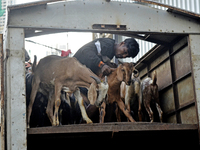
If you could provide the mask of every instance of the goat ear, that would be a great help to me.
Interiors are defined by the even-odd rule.
[[[123,77],[122,66],[123,68],[122,64],[120,64],[117,69],[117,78],[119,81],[123,81]]]
[[[96,84],[94,81],[90,86],[88,90],[88,98],[90,102],[90,104],[94,105],[94,104],[97,99],[96,85]]]

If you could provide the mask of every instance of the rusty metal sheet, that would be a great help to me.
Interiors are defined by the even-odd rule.
[[[140,71],[140,77],[145,78],[144,76],[147,72],[147,67],[146,67],[141,70]],[[137,69],[137,68],[136,67],[136,69]]]
[[[175,68],[175,78],[176,80],[183,76],[189,72],[191,72],[191,67],[190,58],[188,46],[187,46],[173,56]]]
[[[182,105],[189,102],[189,101],[194,100],[194,94],[193,83],[192,78],[191,76],[187,78],[178,83],[177,84],[178,94],[179,100],[179,104]]]
[[[198,123],[197,118],[196,110],[195,106],[191,106],[193,107],[190,107],[180,112],[181,118],[183,124],[197,124]]]
[[[169,117],[168,116],[167,121],[169,123],[177,123],[176,119],[176,115],[173,115]]]
[[[165,113],[169,112],[175,109],[174,98],[173,89],[172,87],[170,88],[166,89],[168,90],[162,91],[162,93],[160,93],[160,101],[161,107]]]
[[[172,83],[172,80],[170,66],[170,62],[169,60],[165,62],[165,63],[161,65],[156,69],[157,73],[157,83],[160,91],[161,88],[162,89],[171,83]]]
[[[187,36],[185,37],[181,40],[179,41],[174,45],[172,51],[173,49],[173,53],[174,52],[180,48],[184,45],[188,43],[187,38]]]
[[[150,69],[154,68],[156,66],[168,57],[169,57],[169,52],[167,51],[166,50],[163,54],[155,56],[157,58],[154,60],[153,61],[150,65]]]

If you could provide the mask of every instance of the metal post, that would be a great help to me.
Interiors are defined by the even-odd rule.
[[[25,59],[24,38],[24,29],[20,28],[8,28],[7,33],[5,38],[6,42],[6,56],[7,58],[5,66],[5,88],[6,94],[5,92],[6,116],[6,131],[7,145],[7,149],[12,150],[18,149],[22,150],[26,150],[27,148],[27,144],[26,137],[27,139],[26,120],[26,109],[25,88]]]
[[[1,68],[1,76],[0,74],[1,78],[1,111],[0,109],[1,113],[1,133],[0,140],[1,146],[1,150],[5,150],[5,114],[3,113],[5,113],[4,109],[5,111],[4,102],[4,66],[3,62],[4,58],[3,51],[3,36],[4,35],[0,34],[0,56],[1,62],[0,60]]]
[[[116,43],[118,43],[119,42],[118,37],[117,33],[116,35],[115,33],[114,38]],[[114,56],[113,60],[114,62],[114,63],[118,64],[118,59]]]
[[[191,54],[191,61],[192,73],[194,84],[195,97],[196,101],[196,106],[198,117],[198,125],[200,125],[200,41],[199,43],[200,38],[200,34],[196,35],[189,35],[189,46]],[[200,138],[200,127],[199,129],[199,140]]]

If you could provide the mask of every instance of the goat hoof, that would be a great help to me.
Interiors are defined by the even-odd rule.
[[[89,124],[93,123],[90,119],[86,121],[88,125]]]
[[[57,126],[56,122],[54,122],[53,121],[52,126]]]

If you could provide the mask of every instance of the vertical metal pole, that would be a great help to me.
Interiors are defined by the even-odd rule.
[[[26,119],[26,108],[25,87],[25,59],[24,38],[24,29],[20,28],[8,28],[8,29],[5,40],[7,40],[6,43],[6,54],[7,60],[5,66],[6,71],[5,72],[5,77],[6,83],[5,81],[6,88],[5,86],[6,94],[5,98],[6,108],[6,129],[7,149],[12,150],[18,150],[18,149],[22,150],[26,150],[27,148],[27,140]]]
[[[4,66],[3,59],[4,61],[3,48],[3,36],[4,35],[0,34],[0,51],[1,67],[0,71],[1,69],[1,111],[0,109],[1,113],[1,135],[0,140],[1,146],[1,150],[5,150],[5,124],[4,111],[5,113],[4,109],[5,111],[4,104]]]
[[[114,37],[116,43],[118,43],[119,42],[118,37],[119,36],[115,34]],[[114,62],[114,63],[118,64],[118,59],[114,56],[113,60]]]
[[[200,38],[200,34],[198,35],[189,35],[189,45],[191,57],[191,63],[192,73],[194,84],[195,98],[196,102],[196,106],[198,117],[198,125],[200,125],[200,42],[199,43]],[[200,138],[200,126],[199,127],[199,140]]]

